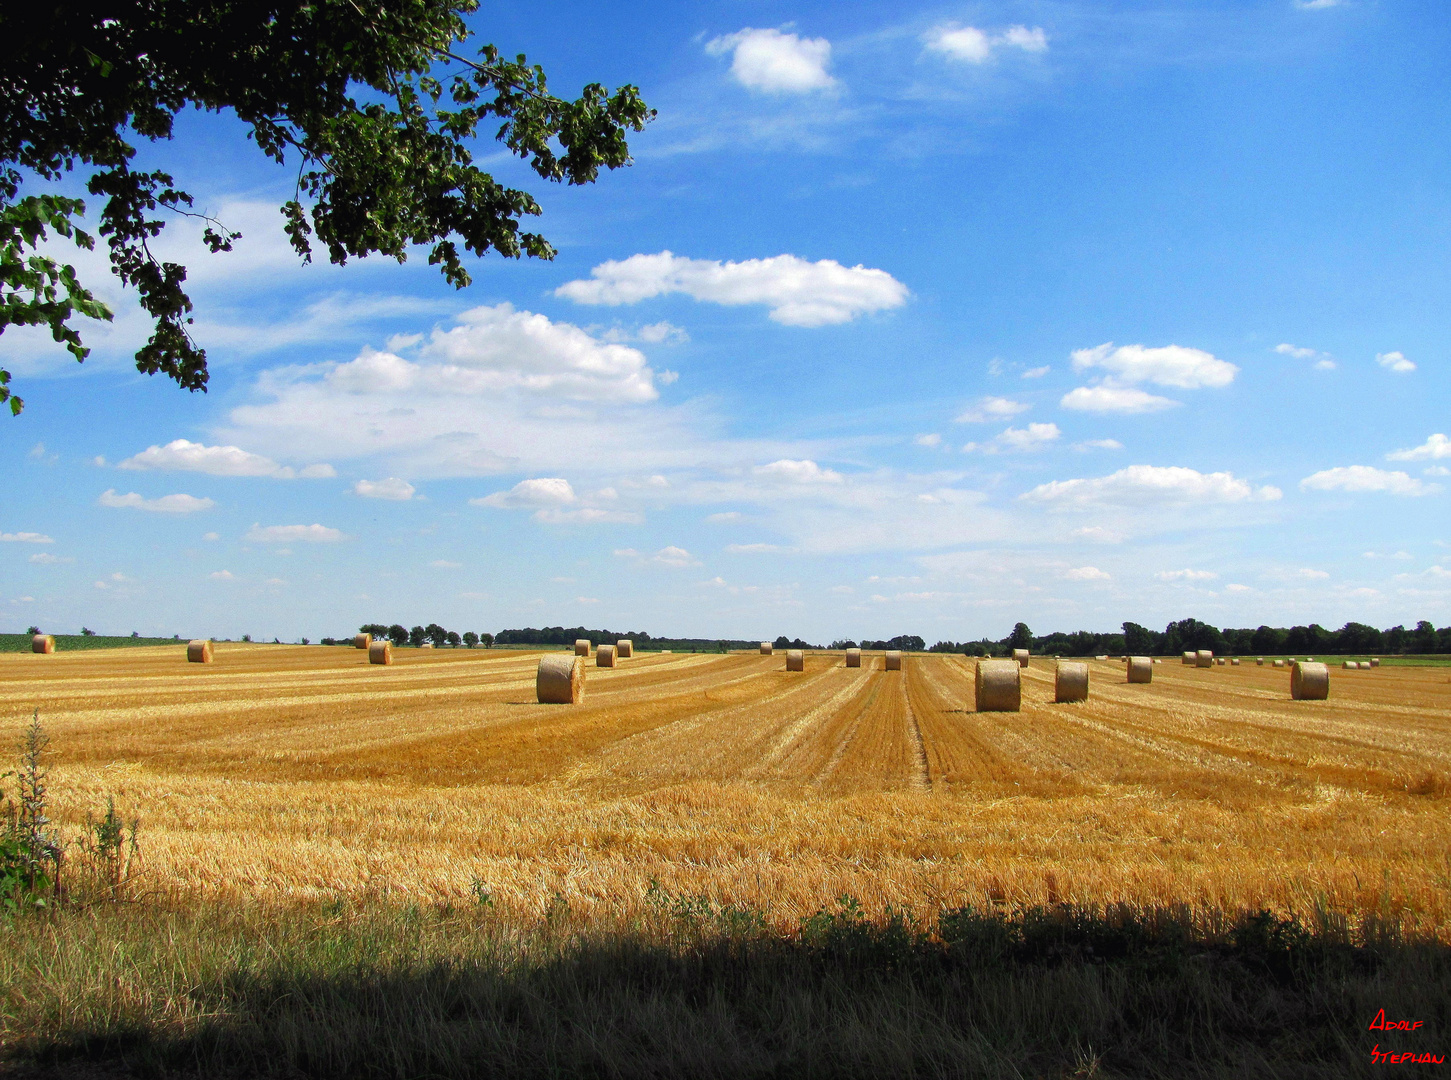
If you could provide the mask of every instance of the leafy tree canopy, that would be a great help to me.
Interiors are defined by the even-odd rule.
[[[521,220],[541,213],[532,195],[500,184],[474,165],[469,145],[482,125],[545,180],[581,185],[629,162],[626,131],[640,131],[653,115],[630,84],[613,91],[592,83],[572,102],[549,94],[543,70],[486,45],[470,57],[462,47],[471,35],[464,21],[478,0],[278,0],[261,6],[232,0],[128,0],[99,6],[62,2],[0,4],[0,35],[7,56],[0,68],[0,334],[9,326],[41,325],[80,362],[89,353],[73,323],[77,315],[109,320],[111,313],[78,279],[74,270],[39,251],[51,232],[90,250],[96,239],[79,228],[84,202],[50,193],[23,194],[26,187],[58,180],[77,167],[91,170],[86,190],[105,201],[98,219],[115,275],[133,288],[156,328],[135,359],[141,372],[161,372],[188,390],[206,390],[206,352],[191,338],[185,266],[157,259],[150,245],[164,227],[163,210],[205,219],[204,242],[213,253],[229,250],[240,235],[192,208],[193,200],[166,172],[133,170],[137,141],[171,139],[176,115],[186,107],[235,113],[260,151],[278,164],[297,168],[293,197],[281,206],[286,234],[304,262],[320,247],[334,264],[377,252],[404,262],[409,245],[429,245],[429,260],[458,289],[471,282],[459,250],[550,259],[555,251],[541,234],[521,230]],[[18,415],[24,403],[10,392],[8,372],[0,371],[0,400]]]

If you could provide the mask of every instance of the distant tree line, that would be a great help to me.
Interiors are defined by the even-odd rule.
[[[918,635],[899,635],[887,640],[872,640],[864,639],[859,642],[848,639],[833,641],[831,649],[843,649],[857,647],[870,650],[895,650],[919,652],[926,650],[925,640]],[[945,651],[958,651],[954,649]]]
[[[436,623],[431,623],[426,626],[415,626],[409,629],[400,624],[365,624],[359,628],[359,632],[369,634],[376,640],[388,640],[396,647],[411,646],[417,648],[429,643],[438,648],[448,647],[489,648],[494,644],[494,635],[469,631],[461,634],[447,629]],[[323,645],[351,644],[351,637],[342,639],[325,637],[320,640]]]
[[[637,649],[701,652],[724,652],[734,649],[756,648],[759,643],[740,640],[656,637],[644,631],[614,631],[577,626],[572,628],[555,626],[540,629],[530,628],[501,630],[493,639],[496,645],[527,645],[572,646],[576,640],[590,640],[592,647],[604,643],[613,643],[623,638],[632,640]]]
[[[1209,649],[1224,655],[1409,654],[1451,653],[1451,626],[1438,629],[1424,619],[1410,629],[1400,625],[1383,630],[1353,621],[1334,631],[1315,624],[1288,627],[1224,628],[1189,618],[1170,623],[1161,633],[1133,622],[1123,622],[1121,632],[1075,631],[1037,635],[1021,621],[1006,638],[958,642],[942,640],[928,648],[921,636],[904,634],[885,640],[834,639],[830,647],[962,654],[972,656],[1007,656],[1013,649],[1026,648],[1036,654],[1075,656],[1103,654],[1172,656],[1188,650]],[[641,631],[614,631],[580,626],[507,629],[494,634],[469,631],[461,634],[434,623],[409,629],[400,624],[365,624],[359,630],[397,645],[419,647],[429,641],[436,647],[550,646],[569,647],[578,639],[588,639],[593,647],[628,637],[639,649],[708,652],[754,649],[759,642],[731,639],[663,638]],[[822,646],[780,635],[772,642],[776,649],[816,649]],[[349,644],[351,639],[322,638],[322,644]]]
[[[1035,635],[1024,623],[1018,622],[1009,636],[1000,640],[983,639],[969,642],[938,641],[929,651],[982,656],[1008,656],[1013,648],[1027,648],[1037,654],[1079,656],[1101,654],[1174,656],[1189,650],[1209,649],[1225,655],[1258,655],[1427,654],[1451,652],[1451,627],[1436,629],[1430,621],[1421,620],[1412,630],[1400,625],[1383,630],[1352,621],[1336,631],[1314,624],[1287,627],[1221,628],[1190,618],[1172,622],[1161,632],[1127,621],[1118,633],[1084,631]]]

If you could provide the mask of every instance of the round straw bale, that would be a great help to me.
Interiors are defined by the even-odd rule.
[[[1230,662],[1231,666],[1240,666],[1241,662],[1239,658],[1232,658]]]
[[[582,699],[584,691],[584,662],[579,656],[551,652],[541,657],[536,674],[536,694],[538,703],[559,704],[576,704]]]
[[[209,663],[213,662],[213,645],[210,639],[195,639],[188,642],[187,657],[188,662]]]
[[[1020,666],[1025,667],[1029,666],[1030,652],[1026,649],[1014,649],[1012,653],[1013,658]]]
[[[1159,658],[1154,658],[1152,662],[1155,664],[1161,664],[1163,659]]]
[[[1380,659],[1372,657],[1369,661],[1370,666],[1373,668],[1380,667]]]
[[[1256,666],[1263,666],[1265,661],[1263,657],[1257,657],[1256,660]]]
[[[862,659],[861,648],[850,648],[846,650],[845,659],[845,666],[849,668],[860,668]]]
[[[368,651],[368,657],[370,664],[377,664],[388,665],[392,663],[392,646],[390,641],[375,641],[370,644]]]
[[[591,642],[587,639],[576,639],[574,643],[574,655],[587,658],[590,654],[592,646]]]
[[[1074,702],[1087,700],[1089,684],[1089,668],[1087,662],[1059,660],[1056,665],[1055,676],[1055,703]]]
[[[633,657],[633,639],[619,639],[616,644],[617,656],[622,659]]]
[[[902,670],[902,653],[898,650],[890,650],[885,653],[885,671]]]
[[[617,647],[601,643],[597,648],[595,653],[597,668],[614,668],[616,665]]]
[[[362,650],[367,650],[371,645],[372,641],[372,637],[371,633],[360,633],[354,636],[353,643],[355,648]]]
[[[1277,668],[1283,668],[1286,663],[1284,659],[1274,659],[1273,662],[1273,666]]]
[[[1358,668],[1358,663],[1350,660],[1344,660],[1342,663],[1342,669],[1348,670]]]
[[[55,641],[53,635],[37,634],[32,637],[32,652],[38,654],[51,654],[55,652]]]
[[[1292,665],[1291,678],[1291,695],[1294,700],[1324,700],[1328,698],[1329,686],[1329,668],[1325,663],[1297,662]]]
[[[1094,657],[1095,660],[1105,662],[1109,659],[1107,655],[1103,654]]]
[[[1182,655],[1182,664],[1188,666],[1193,666],[1197,665],[1197,653],[1192,651],[1185,651]]]
[[[804,671],[804,655],[803,650],[795,649],[787,650],[786,657],[786,666],[785,670],[789,672],[800,672]]]
[[[1221,657],[1217,657],[1215,661],[1216,666],[1225,666],[1227,662],[1225,658]]]
[[[998,711],[1003,712],[1019,712],[1021,705],[1021,666],[1015,660],[981,660],[976,664],[975,681],[975,707],[978,712]]]
[[[1214,660],[1214,655],[1212,650],[1198,650],[1196,653],[1196,666],[1202,668],[1207,668],[1213,666]]]
[[[1153,675],[1151,658],[1138,656],[1130,658],[1127,668],[1127,683],[1150,683]]]
[[[419,647],[425,649],[430,649],[434,648],[434,644],[428,641],[424,641]]]
[[[759,651],[761,655],[773,655],[773,644],[769,642],[761,642]]]

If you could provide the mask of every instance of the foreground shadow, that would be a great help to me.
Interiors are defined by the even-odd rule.
[[[1324,1077],[1385,1075],[1373,1053],[1442,1055],[1451,1032],[1451,949],[1437,942],[1410,942],[1374,919],[1352,929],[1330,918],[1311,928],[1261,912],[1230,918],[1178,910],[952,910],[925,927],[890,912],[869,920],[849,900],[785,933],[769,929],[756,913],[679,900],[654,923],[605,931],[574,925],[566,909],[526,928],[481,912],[315,908],[280,911],[94,912],[12,927],[11,937],[33,960],[7,992],[6,1074],[18,1077],[90,1076],[447,1077]],[[1445,1065],[1401,1060],[1396,1075],[1441,1075]],[[1393,1021],[1419,1019],[1422,1027],[1402,1030]]]

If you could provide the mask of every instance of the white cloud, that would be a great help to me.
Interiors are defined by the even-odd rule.
[[[1423,469],[1423,475],[1440,477],[1451,476],[1451,469],[1444,466],[1429,466]]]
[[[458,562],[443,559],[431,560],[428,565],[433,568],[444,569],[456,569],[461,568],[462,564]]]
[[[1178,406],[1179,402],[1138,389],[1103,385],[1091,387],[1078,387],[1060,398],[1060,406],[1071,410],[1093,412],[1131,414],[1154,412]]]
[[[940,434],[934,433],[928,434],[919,434],[914,439],[914,444],[925,447],[936,447],[940,445],[942,440]]]
[[[1006,452],[1029,452],[1044,449],[1059,439],[1062,433],[1055,423],[1029,423],[1025,429],[1008,428],[998,435],[995,440],[996,447]]]
[[[332,466],[324,463],[311,465],[298,470],[280,465],[268,457],[248,452],[236,446],[209,446],[177,438],[164,446],[155,445],[119,463],[118,468],[130,470],[188,471],[218,476],[247,477],[269,477],[282,479],[305,478],[331,478],[337,474]]]
[[[1124,450],[1123,444],[1116,439],[1108,438],[1080,441],[1072,445],[1072,450],[1083,452],[1096,449],[1107,450]]]
[[[665,321],[640,326],[638,333],[638,339],[643,342],[653,344],[684,344],[690,341],[688,333],[682,328]]]
[[[767,543],[753,543],[749,544],[733,544],[727,546],[726,551],[733,554],[764,554],[781,552],[787,550],[781,546]]]
[[[416,490],[413,485],[399,478],[390,477],[379,481],[358,480],[353,487],[354,493],[362,497],[395,501],[407,501],[413,498]]]
[[[1121,532],[1100,526],[1088,526],[1073,530],[1072,537],[1093,542],[1118,544],[1124,541],[1125,535]]]
[[[733,54],[731,74],[743,85],[750,89],[773,93],[802,93],[834,89],[836,82],[827,71],[831,54],[831,43],[825,38],[804,38],[775,29],[746,28],[735,33],[714,38],[705,45],[709,55]]]
[[[1326,9],[1339,6],[1343,3],[1343,0],[1294,0],[1294,6],[1299,9],[1304,10],[1315,10]]]
[[[1043,365],[1045,366],[1034,367],[1023,372],[1020,377],[1023,379],[1035,379],[1043,377],[1050,372],[1051,366]]]
[[[1075,350],[1071,355],[1074,371],[1081,371],[1096,368],[1107,372],[1115,385],[1147,383],[1181,389],[1220,388],[1230,384],[1239,370],[1237,366],[1201,350],[1174,345],[1150,348],[1139,345],[1126,345],[1115,348],[1111,341],[1095,348]]]
[[[928,51],[939,53],[953,60],[975,64],[986,63],[999,48],[1013,48],[1032,53],[1045,52],[1048,46],[1046,33],[1040,28],[1015,25],[995,36],[975,27],[946,24],[935,28],[923,38]]]
[[[587,524],[638,523],[644,519],[637,513],[584,505],[576,506],[581,501],[568,481],[563,478],[551,477],[525,479],[508,491],[469,500],[470,505],[491,507],[501,509],[532,509],[534,521],[547,524]]]
[[[1253,591],[1251,587],[1240,583],[1231,583],[1224,586],[1224,591],[1232,593],[1240,593]]]
[[[1190,569],[1157,572],[1154,576],[1160,581],[1208,581],[1217,579],[1219,575],[1215,572]]]
[[[220,540],[220,535],[216,532],[207,532],[201,537],[205,541],[216,541]]]
[[[772,481],[795,484],[839,484],[843,482],[843,475],[833,470],[820,467],[815,461],[782,459],[765,465],[753,467],[753,475]]]
[[[613,556],[624,558],[641,558],[641,553],[633,548],[620,548],[613,551]]]
[[[265,543],[319,542],[336,542],[344,539],[344,535],[337,529],[316,524],[309,525],[282,525],[263,527],[255,523],[243,538],[247,541]]]
[[[632,304],[661,295],[681,293],[698,300],[730,306],[761,304],[769,306],[771,320],[790,326],[812,327],[849,322],[859,316],[902,306],[909,295],[908,288],[885,271],[862,266],[846,267],[828,258],[813,263],[790,254],[738,262],[685,258],[666,251],[651,255],[637,254],[622,261],[610,260],[591,269],[591,278],[568,282],[555,290],[555,295],[583,304],[600,305]]]
[[[208,575],[209,579],[216,580],[233,580],[234,576],[230,571],[224,570],[212,572]]]
[[[146,499],[137,493],[117,494],[114,489],[109,489],[98,496],[98,505],[114,508],[130,508],[153,512],[187,514],[206,510],[216,506],[214,500],[207,498],[200,498],[181,493],[168,495],[153,499]]]
[[[410,392],[428,395],[473,397],[511,391],[577,400],[645,402],[658,398],[653,372],[637,349],[601,341],[580,328],[502,303],[463,311],[453,329],[435,329],[418,362],[366,347],[357,358],[328,370],[324,380],[330,388],[351,395],[395,395]]]
[[[1377,469],[1373,467],[1356,465],[1323,470],[1305,478],[1299,483],[1302,490],[1361,492],[1378,492],[1406,496],[1421,496],[1441,491],[1439,485],[1426,483],[1403,472]]]
[[[1075,350],[1071,355],[1074,371],[1097,369],[1106,373],[1097,385],[1073,389],[1060,400],[1060,406],[1069,409],[1094,412],[1141,413],[1157,411],[1175,406],[1178,402],[1137,389],[1137,384],[1146,383],[1183,389],[1227,386],[1240,369],[1201,350],[1174,345],[1150,348],[1139,345],[1114,346],[1111,341],[1094,348]]]
[[[73,557],[56,556],[47,552],[42,552],[30,555],[28,561],[35,564],[47,565],[74,562]]]
[[[1337,366],[1334,360],[1327,354],[1319,352],[1313,348],[1299,347],[1289,343],[1281,343],[1275,347],[1275,353],[1297,359],[1310,359],[1318,357],[1314,365],[1317,370],[1335,370]]]
[[[1437,433],[1429,436],[1426,442],[1416,447],[1395,451],[1387,454],[1385,459],[1393,461],[1415,461],[1451,458],[1451,441],[1445,434]]]
[[[1186,505],[1278,500],[1283,494],[1277,488],[1266,486],[1257,489],[1228,472],[1202,473],[1190,468],[1138,465],[1125,468],[1105,477],[1055,481],[1040,485],[1020,496],[1022,501],[1057,507],[1082,509],[1100,506],[1146,507],[1173,504]]]
[[[1047,50],[1047,38],[1045,33],[1040,27],[1029,28],[1022,25],[1012,25],[999,36],[999,41],[1005,45],[1022,49],[1031,52],[1038,52]]]
[[[667,546],[654,553],[653,561],[669,566],[679,568],[702,565],[699,561],[686,550],[677,546]]]
[[[1308,359],[1317,355],[1317,350],[1310,348],[1298,347],[1288,343],[1281,343],[1275,347],[1275,352],[1279,354],[1293,357],[1299,359]]]
[[[720,524],[734,522],[740,520],[743,515],[737,511],[727,511],[708,515],[705,520],[710,523]]]
[[[581,507],[573,510],[551,509],[542,509],[535,512],[532,516],[535,521],[547,524],[638,524],[644,520],[643,515],[635,512],[602,509],[594,507]]]
[[[1067,580],[1078,581],[1095,581],[1110,580],[1111,575],[1101,569],[1091,566],[1082,566],[1084,567],[1070,568],[1065,570],[1061,573],[1061,577]]]
[[[1328,572],[1312,568],[1301,568],[1295,571],[1295,576],[1303,579],[1312,580],[1321,580],[1326,579],[1330,576]]]
[[[997,421],[1009,419],[1031,408],[1028,404],[997,396],[989,396],[982,399],[955,418],[957,423],[975,423]]]
[[[33,532],[20,532],[12,533],[0,532],[0,542],[12,542],[46,544],[54,543],[53,538],[44,534]]]
[[[497,492],[481,498],[469,499],[470,505],[510,509],[520,509],[564,506],[577,502],[577,497],[570,483],[562,477],[525,479],[506,492]]]
[[[1383,367],[1395,373],[1408,373],[1416,370],[1416,364],[1408,359],[1399,350],[1376,355],[1376,362]]]

